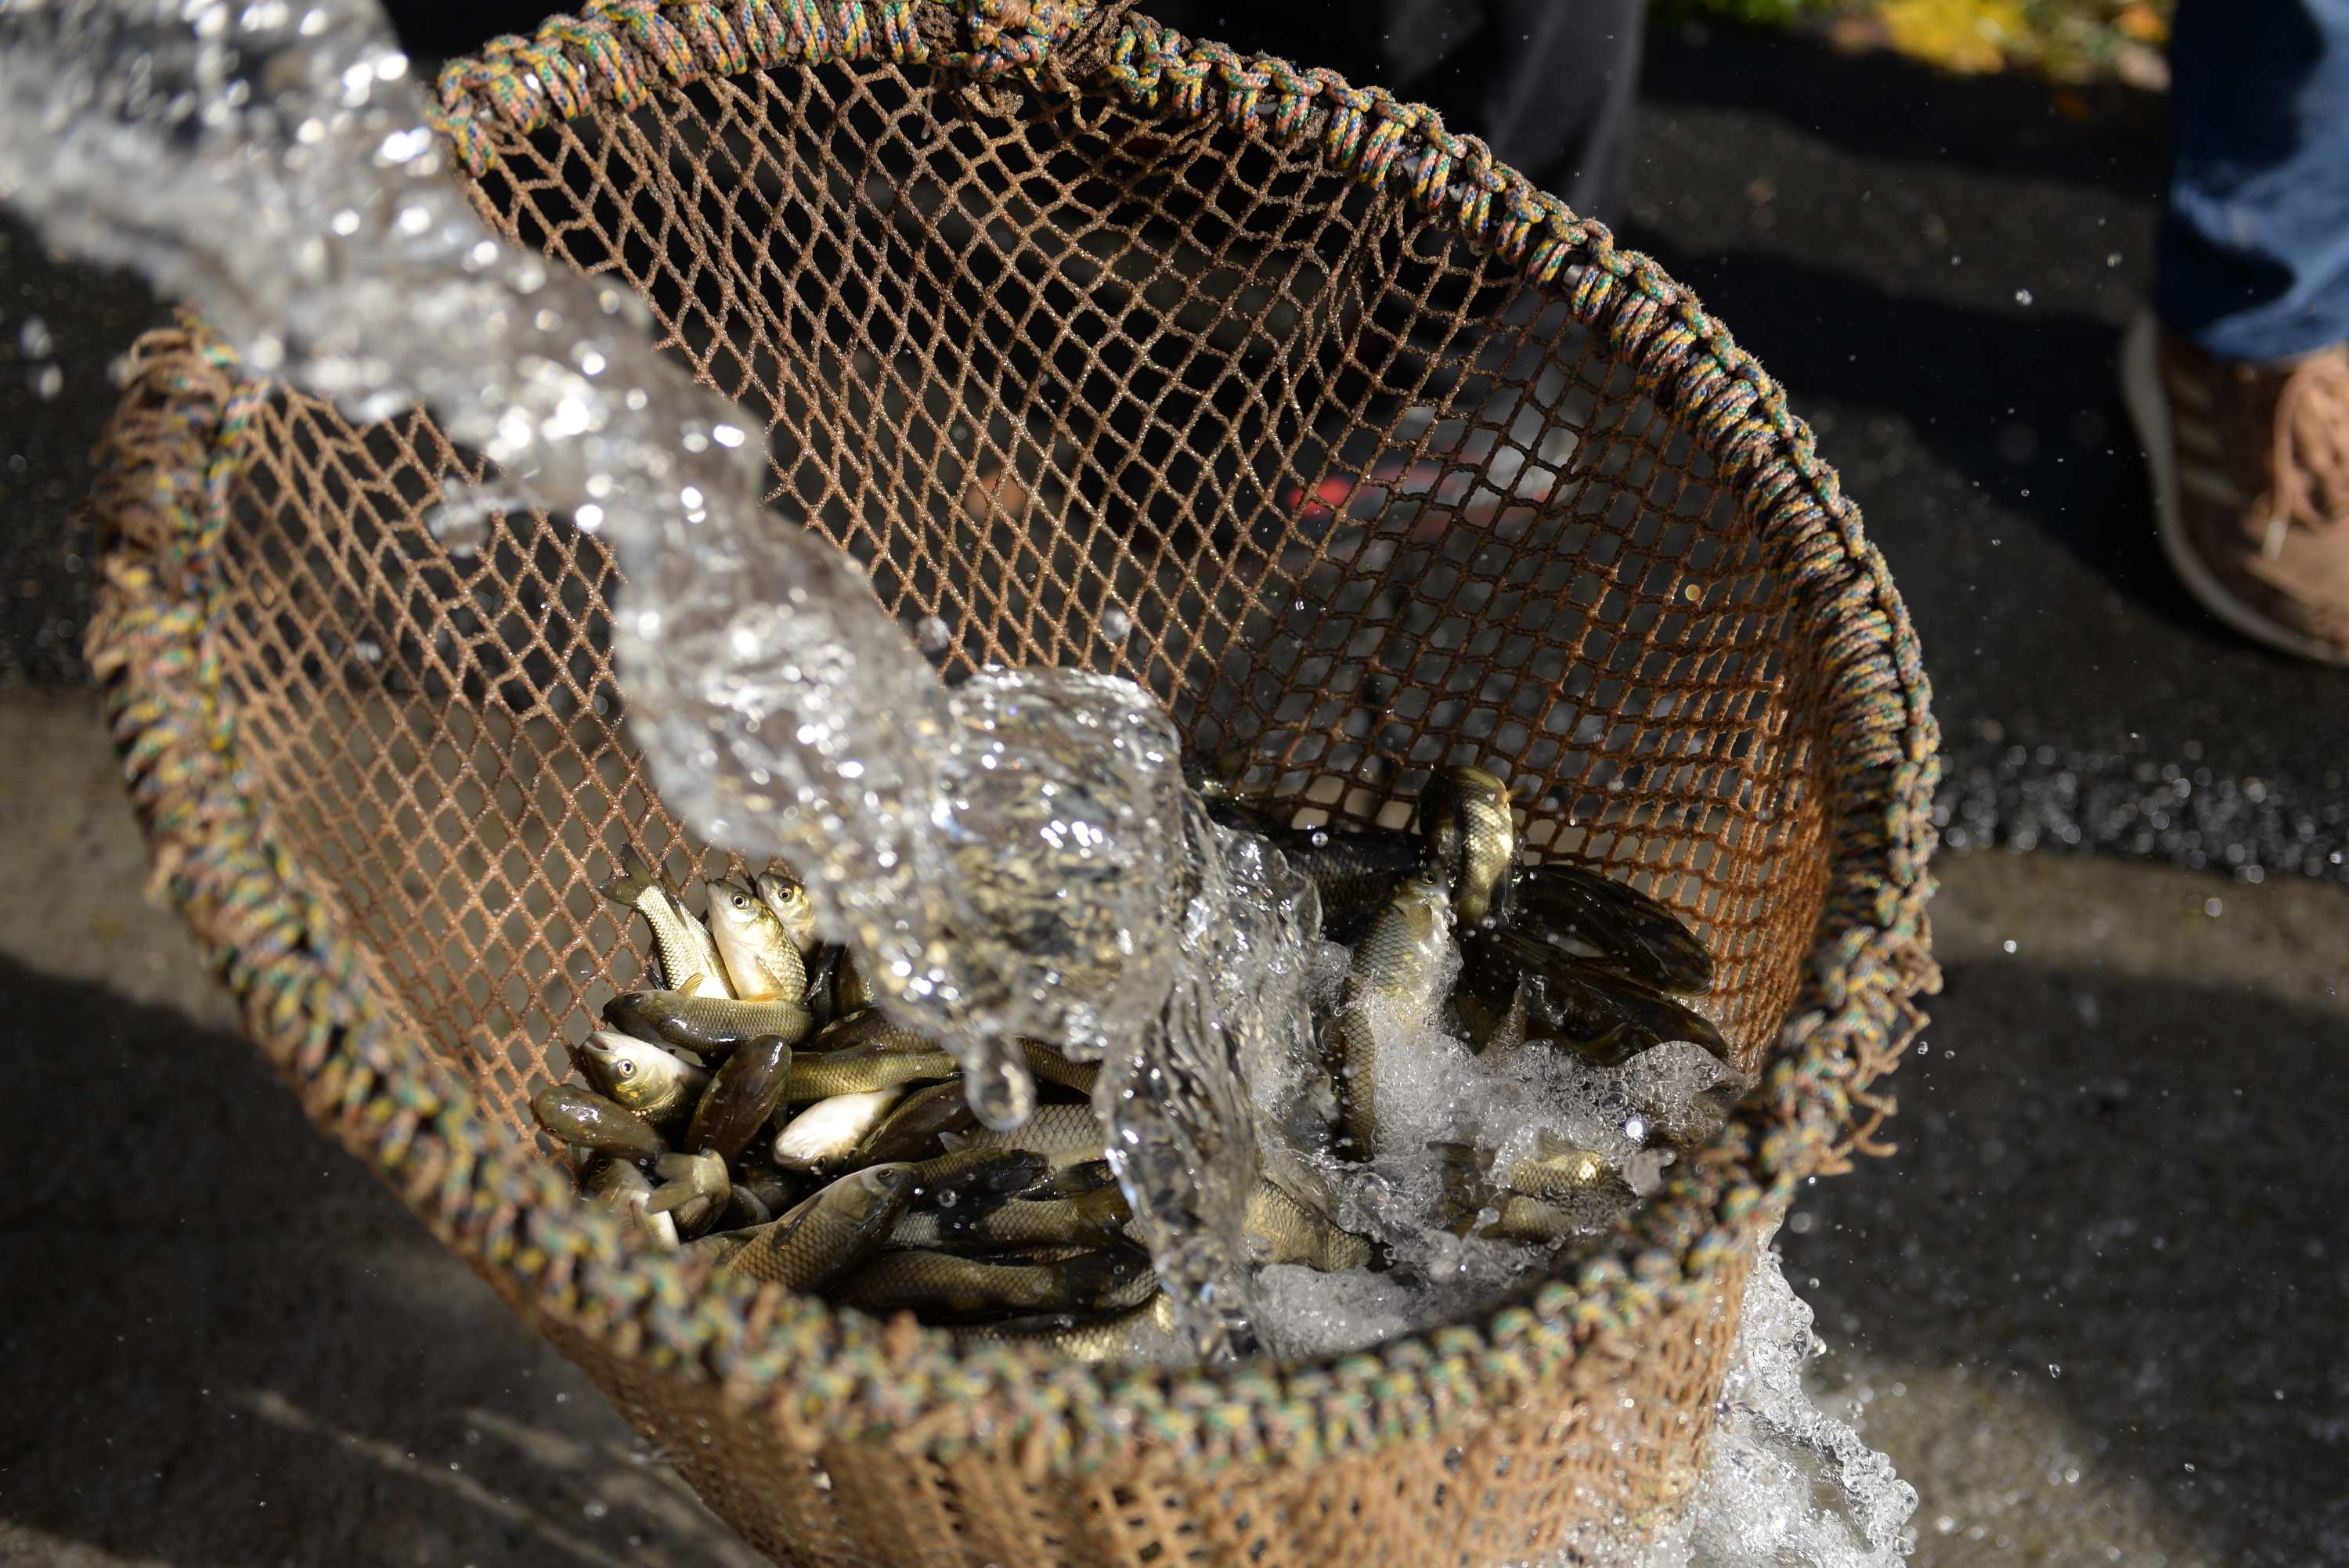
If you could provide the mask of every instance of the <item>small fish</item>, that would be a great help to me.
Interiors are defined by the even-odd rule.
[[[771,869],[755,878],[755,889],[761,902],[772,912],[799,953],[804,957],[812,954],[818,945],[813,908],[804,885],[792,876]]]
[[[796,1046],[812,1026],[809,1010],[803,1003],[776,1000],[749,1001],[689,995],[675,990],[647,989],[616,996],[602,1009],[605,1021],[617,1030],[641,1039],[666,1043],[709,1056],[726,1055],[752,1039],[773,1036]]]
[[[1728,1043],[1711,1021],[1643,985],[1573,957],[1518,929],[1480,932],[1464,944],[1464,985],[1489,1008],[1508,1006],[1521,980],[1525,981],[1527,1036],[1561,1041],[1599,1066],[1612,1066],[1667,1040],[1688,1040],[1725,1061],[1733,1061]]]
[[[1415,872],[1397,892],[1354,951],[1340,1008],[1324,1041],[1324,1060],[1337,1087],[1346,1155],[1357,1161],[1371,1160],[1380,1151],[1374,1080],[1380,1034],[1404,1036],[1426,1028],[1441,998],[1437,994],[1449,950],[1453,922],[1450,889],[1439,877]]]
[[[1574,1233],[1593,1233],[1605,1229],[1637,1202],[1637,1195],[1606,1157],[1576,1146],[1546,1130],[1538,1135],[1535,1153],[1509,1163],[1505,1177],[1507,1191],[1499,1194],[1499,1219],[1483,1233],[1496,1238],[1548,1243]]]
[[[793,1104],[959,1078],[960,1065],[937,1044],[911,1031],[892,1027],[835,1049],[823,1049],[823,1042],[842,1027],[836,1024],[809,1049],[795,1054],[782,1099]]]
[[[609,1031],[595,1031],[578,1051],[580,1064],[597,1090],[657,1129],[672,1129],[685,1122],[709,1078],[706,1070],[689,1066],[658,1046]]]
[[[1400,885],[1421,871],[1427,858],[1425,843],[1418,834],[1383,830],[1355,831],[1321,829],[1283,829],[1260,833],[1288,860],[1291,868],[1313,882],[1321,902],[1323,939],[1349,946],[1356,945],[1392,902]]]
[[[1487,1239],[1516,1241],[1539,1244],[1553,1243],[1596,1229],[1579,1222],[1575,1214],[1563,1206],[1522,1193],[1507,1192],[1501,1195],[1497,1218],[1478,1233]]]
[[[809,1178],[802,1172],[781,1171],[762,1155],[740,1161],[731,1184],[735,1192],[748,1192],[773,1215],[784,1213],[808,1195],[812,1189]]]
[[[969,1202],[910,1208],[899,1219],[889,1243],[895,1248],[996,1251],[1040,1245],[1099,1247],[1133,1244],[1126,1228],[1133,1216],[1122,1191],[1111,1186],[1082,1198],[1039,1202],[1012,1199],[990,1204]]]
[[[933,1251],[889,1252],[869,1260],[829,1292],[833,1303],[885,1317],[907,1309],[925,1316],[1112,1310],[1142,1305],[1158,1285],[1146,1256],[1137,1252],[1120,1249],[1091,1253],[1053,1264],[993,1264]]]
[[[1143,1305],[1118,1313],[1091,1317],[1076,1314],[1035,1315],[951,1330],[958,1348],[1007,1342],[1044,1346],[1063,1360],[1089,1364],[1135,1364],[1165,1360],[1176,1347],[1176,1321],[1173,1298],[1162,1290]]]
[[[709,930],[640,864],[626,873],[616,873],[602,890],[608,898],[644,915],[652,929],[656,950],[669,988],[693,995],[725,998],[732,996],[717,947]]]
[[[773,1144],[773,1163],[787,1170],[808,1171],[835,1167],[845,1161],[902,1096],[903,1089],[893,1087],[869,1092],[843,1094],[816,1100],[781,1127]]]
[[[736,996],[744,1001],[779,1000],[804,1005],[807,983],[804,958],[778,916],[751,888],[739,882],[728,880],[709,884],[709,927]]]
[[[750,1188],[739,1182],[730,1186],[726,1205],[717,1218],[714,1228],[719,1230],[750,1229],[771,1222],[775,1212]]]
[[[928,1160],[945,1152],[941,1134],[966,1130],[978,1125],[978,1114],[969,1107],[960,1081],[947,1081],[915,1089],[880,1122],[856,1149],[854,1158],[856,1163]]]
[[[916,1167],[916,1183],[911,1203],[923,1208],[950,1208],[965,1205],[983,1207],[1031,1191],[1050,1173],[1050,1166],[1048,1157],[1029,1150],[999,1149],[948,1154],[920,1162]]]
[[[779,1036],[754,1040],[733,1054],[716,1069],[696,1105],[683,1145],[690,1152],[713,1151],[728,1162],[738,1158],[781,1104],[794,1052]]]
[[[667,1143],[652,1127],[616,1101],[573,1084],[555,1084],[543,1090],[532,1101],[534,1118],[547,1131],[567,1143],[633,1161],[651,1160],[667,1151]]]
[[[1370,1240],[1340,1229],[1319,1212],[1267,1179],[1259,1178],[1248,1198],[1243,1233],[1251,1261],[1259,1264],[1301,1264],[1324,1272],[1367,1266],[1376,1258],[1376,1248]]]
[[[833,967],[831,985],[832,1004],[834,1018],[847,1017],[865,1009],[878,1007],[879,1000],[852,952],[843,947]]]
[[[1032,1075],[1040,1080],[1057,1084],[1090,1097],[1098,1076],[1098,1063],[1075,1063],[1044,1042],[1023,1037],[1019,1041]]]
[[[1622,972],[1640,984],[1668,992],[1696,995],[1709,989],[1716,974],[1713,959],[1703,944],[1672,908],[1594,871],[1564,861],[1549,861],[1525,871],[1517,884],[1518,923],[1528,933]]]
[[[713,1153],[679,1154],[672,1153],[657,1160],[654,1171],[665,1180],[654,1192],[648,1205],[653,1211],[674,1212],[681,1233],[695,1234],[723,1207],[732,1189],[724,1160]]]
[[[951,1152],[1006,1148],[1026,1150],[1054,1157],[1057,1164],[1102,1159],[1106,1139],[1099,1120],[1091,1106],[1061,1104],[1039,1106],[1025,1124],[1005,1132],[981,1127],[967,1133],[947,1134],[944,1140]]]
[[[1081,1197],[1117,1184],[1115,1173],[1105,1159],[1092,1159],[1051,1169],[1034,1186],[1020,1192],[1020,1196],[1036,1201]]]
[[[1512,912],[1514,888],[1521,865],[1520,847],[1509,789],[1503,779],[1481,769],[1457,765],[1438,774],[1421,800],[1423,836],[1452,880],[1454,917],[1462,931],[1506,923]]]
[[[1619,1186],[1625,1195],[1632,1195],[1630,1187],[1622,1182],[1611,1161],[1597,1152],[1582,1149],[1545,1130],[1537,1133],[1535,1153],[1512,1162],[1506,1171],[1506,1184],[1511,1191],[1554,1201],[1566,1196]]]
[[[915,1182],[915,1168],[905,1163],[871,1166],[842,1177],[803,1201],[781,1218],[747,1234],[746,1242],[725,1262],[725,1269],[802,1293],[824,1293],[883,1245]]]
[[[672,1251],[680,1244],[676,1223],[668,1213],[650,1211],[649,1204],[654,1190],[651,1181],[633,1162],[597,1153],[589,1160],[580,1174],[584,1188],[601,1204],[616,1212],[632,1212],[657,1245]]]

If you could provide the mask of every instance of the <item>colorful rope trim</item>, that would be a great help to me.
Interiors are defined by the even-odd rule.
[[[1831,670],[1833,875],[1805,988],[1760,1093],[1640,1218],[1632,1245],[1475,1326],[1453,1326],[1328,1364],[1186,1374],[1099,1372],[1009,1346],[955,1354],[942,1334],[905,1338],[741,1280],[717,1286],[669,1257],[643,1252],[474,1107],[412,1029],[398,1026],[360,957],[273,832],[221,704],[212,561],[256,387],[237,385],[227,351],[194,325],[141,339],[130,389],[103,450],[98,509],[115,531],[88,646],[159,871],[241,998],[248,1027],[291,1077],[316,1118],[392,1180],[453,1251],[503,1273],[521,1299],[618,1350],[761,1402],[795,1442],[860,1436],[947,1461],[979,1450],[1066,1473],[1131,1462],[1146,1448],[1202,1476],[1232,1465],[1309,1467],[1439,1435],[1550,1384],[1593,1338],[1630,1331],[1668,1306],[1692,1306],[1806,1178],[1845,1169],[1893,1105],[1871,1090],[1922,1023],[1909,997],[1936,981],[1924,933],[1938,737],[1916,641],[1887,568],[1783,392],[1671,278],[1414,105],[1124,17],[1100,78],[1137,104],[1319,139],[1324,161],[1375,185],[1405,174],[1412,201],[1557,293],[1718,459]],[[440,125],[476,172],[489,168],[492,135],[523,133],[600,99],[627,108],[649,93],[646,59],[673,81],[785,61],[886,59],[1033,80],[1091,9],[979,0],[962,15],[970,50],[934,52],[907,3],[592,0],[585,21],[561,17],[443,71]]]

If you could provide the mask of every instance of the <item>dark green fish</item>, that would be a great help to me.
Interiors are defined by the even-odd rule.
[[[811,1182],[802,1173],[785,1171],[772,1165],[761,1152],[755,1150],[737,1167],[732,1184],[736,1192],[748,1192],[773,1216],[787,1212],[810,1193]]]
[[[1243,1233],[1251,1261],[1259,1264],[1300,1264],[1325,1272],[1366,1266],[1374,1261],[1378,1250],[1370,1240],[1340,1229],[1319,1212],[1270,1181],[1259,1178],[1248,1199]]]
[[[792,1104],[902,1088],[909,1084],[959,1078],[960,1065],[938,1045],[907,1029],[833,1050],[812,1049],[795,1053],[781,1100]]]
[[[1031,1072],[1039,1080],[1054,1083],[1088,1096],[1092,1095],[1099,1069],[1098,1063],[1075,1063],[1044,1042],[1022,1037],[1019,1042]]]
[[[1052,1157],[1059,1165],[1102,1158],[1106,1138],[1091,1105],[1040,1105],[1023,1125],[1005,1132],[980,1127],[969,1132],[945,1136],[949,1151],[969,1151],[1005,1148],[1029,1150]]]
[[[1517,884],[1518,924],[1529,934],[1620,972],[1642,985],[1671,993],[1696,994],[1709,989],[1716,974],[1713,957],[1679,914],[1669,906],[1596,872],[1563,861],[1549,861],[1525,871]]]
[[[802,1202],[780,1219],[756,1230],[725,1264],[728,1271],[779,1284],[796,1293],[825,1293],[884,1244],[916,1181],[915,1168],[905,1163],[872,1166],[840,1178]]]
[[[1114,1310],[1142,1305],[1158,1286],[1147,1258],[1138,1252],[1118,1249],[1090,1253],[1054,1264],[993,1264],[932,1251],[887,1252],[863,1264],[828,1294],[834,1304],[886,1317],[903,1310],[931,1317]]]
[[[1133,1245],[1125,1227],[1133,1217],[1122,1191],[1112,1186],[1082,1198],[1039,1202],[1013,1199],[988,1203],[968,1202],[909,1208],[899,1219],[891,1239],[893,1248],[996,1251],[1042,1245],[1095,1247]]]
[[[653,1159],[667,1151],[667,1143],[649,1124],[615,1101],[574,1084],[557,1084],[542,1090],[532,1101],[534,1118],[548,1132],[568,1143],[637,1161]]]
[[[1357,944],[1393,898],[1400,885],[1420,871],[1427,857],[1425,844],[1418,834],[1382,830],[1355,831],[1319,829],[1281,829],[1260,833],[1288,860],[1290,867],[1314,882],[1322,905],[1322,938],[1349,946]]]
[[[1733,1057],[1726,1040],[1709,1020],[1649,987],[1582,960],[1519,930],[1484,931],[1464,943],[1463,985],[1488,1011],[1510,1007],[1524,981],[1527,1037],[1561,1042],[1599,1065],[1610,1067],[1667,1040],[1689,1040],[1728,1063]]]
[[[985,1207],[1030,1191],[1047,1176],[1051,1167],[1046,1155],[1017,1149],[991,1149],[948,1154],[925,1161],[916,1165],[916,1183],[908,1205],[926,1208]]]
[[[1174,1349],[1176,1323],[1172,1297],[1161,1290],[1141,1305],[1112,1314],[1094,1315],[1070,1313],[1034,1315],[951,1330],[957,1347],[1010,1343],[1043,1346],[1063,1360],[1091,1364],[1140,1363],[1164,1360]]]
[[[1036,1201],[1081,1197],[1117,1184],[1116,1175],[1106,1159],[1092,1159],[1050,1170],[1034,1186],[1020,1192],[1020,1196]]]
[[[689,996],[675,990],[651,989],[616,995],[603,1008],[603,1016],[614,1028],[637,1038],[666,1043],[713,1057],[728,1054],[752,1039],[771,1036],[796,1046],[808,1033],[812,1024],[809,1010],[801,1001],[740,1001],[726,998]]]
[[[946,1081],[912,1091],[859,1145],[852,1157],[856,1163],[928,1160],[944,1152],[942,1134],[965,1131],[979,1125],[976,1111],[970,1108],[960,1081]]]
[[[734,1053],[715,1070],[696,1108],[683,1144],[689,1152],[713,1151],[729,1162],[738,1159],[781,1104],[793,1057],[792,1047],[779,1037],[771,1036],[754,1040]]]

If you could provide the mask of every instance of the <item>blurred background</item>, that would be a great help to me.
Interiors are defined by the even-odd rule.
[[[2260,650],[2207,617],[2169,576],[2155,540],[2145,467],[2115,387],[2120,331],[2147,304],[2162,182],[2168,5],[2097,0],[1890,0],[1886,5],[1674,0],[1640,16],[1627,186],[1603,195],[1626,242],[1652,253],[1787,385],[1886,552],[1922,636],[1946,739],[1936,934],[1949,979],[1924,1044],[1898,1077],[1897,1153],[1816,1188],[1782,1236],[1788,1277],[1818,1311],[1818,1385],[1920,1491],[1915,1563],[2349,1563],[2349,1230],[2335,1195],[2349,1184],[2349,1038],[2344,675]],[[174,919],[143,901],[144,861],[79,659],[92,543],[77,519],[117,355],[167,312],[138,282],[60,261],[0,213],[0,830],[16,874],[0,913],[0,1077],[72,1088],[18,1102],[0,1222],[0,1563],[752,1562],[561,1358],[535,1342],[357,1165],[316,1139],[246,1047]],[[1384,80],[1392,65],[1340,6],[1246,16],[1191,0],[1177,25]],[[539,19],[513,0],[457,7],[409,1],[395,15],[410,51],[429,63]],[[1397,88],[1437,101],[1477,89],[1480,55],[1436,50],[1442,67]]]

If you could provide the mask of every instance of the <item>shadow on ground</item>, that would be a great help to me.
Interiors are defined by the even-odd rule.
[[[311,1132],[295,1102],[245,1044],[168,1009],[139,1006],[99,985],[56,980],[0,957],[0,1080],[17,1087],[9,1182],[0,1213],[0,1560],[389,1564],[757,1563],[585,1380],[441,1249],[365,1168]]]
[[[2341,1057],[2349,1015],[2240,984],[2199,985],[1997,956],[1953,965],[1923,1051],[1898,1074],[1897,1155],[1816,1188],[1784,1238],[1789,1279],[1817,1308],[1819,1331],[1839,1346],[1825,1366],[1869,1379],[1879,1441],[1922,1490],[1920,1563],[2063,1560],[2023,1552],[2029,1516],[2058,1503],[2017,1507],[2015,1485],[2064,1491],[2085,1465],[2137,1484],[2158,1508],[2234,1563],[2284,1564],[2349,1562],[2349,1357],[2337,1327],[2349,1305],[2349,1228],[2333,1196],[2349,1184],[2349,1078]],[[1908,1455],[1884,1387],[1895,1373],[2061,1414],[2085,1452],[2035,1474],[2007,1437],[1969,1469],[1962,1429],[1909,1434],[1948,1441],[1940,1458]],[[2021,1473],[2014,1485],[1976,1484],[1986,1471]]]

